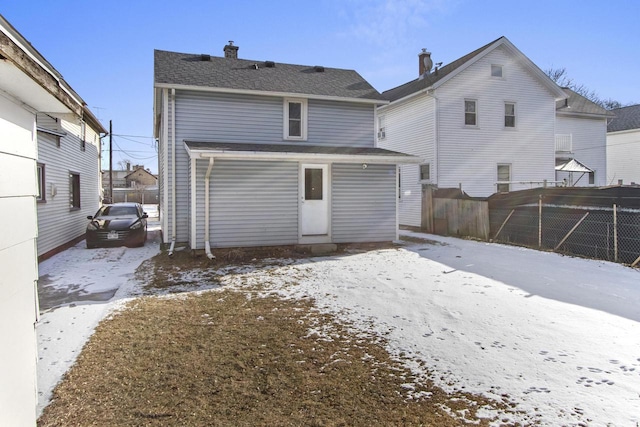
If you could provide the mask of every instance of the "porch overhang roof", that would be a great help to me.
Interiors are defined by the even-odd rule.
[[[183,140],[185,148],[191,158],[218,158],[242,160],[274,160],[297,161],[312,161],[381,164],[415,164],[424,163],[422,158],[398,152],[372,147],[338,147],[296,144],[275,144],[229,143],[203,141]]]
[[[573,172],[590,173],[594,171],[575,159],[570,160],[557,164],[555,168],[556,171],[569,172]]]

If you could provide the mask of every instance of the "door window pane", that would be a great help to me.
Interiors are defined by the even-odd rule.
[[[322,169],[316,169],[306,168],[305,171],[305,200],[323,200],[323,184]]]

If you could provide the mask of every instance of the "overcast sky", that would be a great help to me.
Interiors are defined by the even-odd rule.
[[[626,0],[605,2],[593,0],[532,1],[478,0],[391,0],[206,1],[114,0],[109,1],[77,0],[9,0],[0,6],[0,12],[64,77],[108,129],[109,120],[113,120],[114,165],[124,157],[158,172],[153,136],[153,49],[222,56],[222,47],[231,39],[239,46],[239,58],[354,69],[381,92],[418,77],[418,54],[423,47],[431,51],[434,62],[448,63],[504,35],[541,69],[566,68],[569,77],[605,98],[612,98],[624,104],[640,102],[640,88],[637,79],[640,74],[640,28],[637,23],[640,12],[640,1]]]

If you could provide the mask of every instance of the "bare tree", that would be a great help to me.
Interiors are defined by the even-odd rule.
[[[566,87],[595,103],[608,110],[623,107],[624,105],[618,101],[610,98],[604,99],[599,97],[597,93],[591,90],[584,85],[576,83],[573,79],[569,77],[565,68],[550,68],[543,71],[555,82],[555,83],[562,87]]]

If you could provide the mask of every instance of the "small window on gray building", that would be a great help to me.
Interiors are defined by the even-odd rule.
[[[492,64],[491,67],[491,76],[494,77],[502,78],[503,76],[503,67],[502,65]]]
[[[37,163],[37,177],[38,183],[36,200],[39,202],[46,202],[46,192],[45,169],[45,165],[41,163]]]
[[[76,173],[71,172],[69,175],[69,187],[70,209],[78,209],[81,207],[80,202],[80,175]]]

